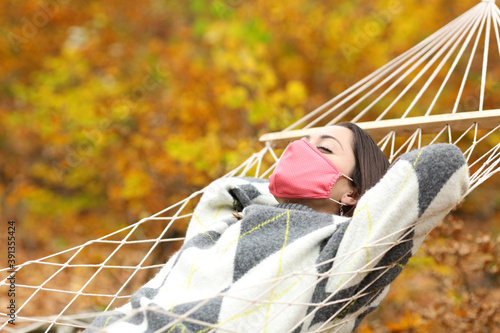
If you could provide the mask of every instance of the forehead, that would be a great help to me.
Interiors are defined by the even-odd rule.
[[[338,140],[344,147],[349,147],[352,149],[354,141],[354,133],[350,129],[340,126],[329,126],[327,127],[317,128],[311,133],[311,137],[319,138],[322,136],[331,136]]]

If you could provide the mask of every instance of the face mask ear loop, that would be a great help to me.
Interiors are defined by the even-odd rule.
[[[354,183],[354,180],[350,177],[342,173],[342,176]]]
[[[344,213],[343,208],[343,207],[347,205],[345,204],[344,204],[332,198],[327,198],[334,202],[340,205],[339,211],[339,215],[342,216],[343,216]]]

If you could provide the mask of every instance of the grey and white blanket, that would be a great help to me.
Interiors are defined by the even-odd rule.
[[[318,213],[307,207],[295,204],[278,204],[268,190],[267,180],[248,178],[222,178],[208,186],[195,211],[187,231],[185,243],[154,278],[136,292],[124,307],[98,317],[90,330],[116,332],[315,332],[353,332],[364,316],[378,306],[388,290],[390,284],[399,274],[410,257],[415,253],[426,236],[461,199],[468,189],[468,170],[461,151],[453,145],[437,144],[402,155],[392,166],[380,182],[362,197],[352,218]],[[235,217],[235,209],[241,212]]]

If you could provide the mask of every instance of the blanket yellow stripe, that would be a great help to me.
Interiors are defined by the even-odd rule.
[[[233,244],[243,237],[255,231],[271,222],[275,221],[276,220],[286,214],[288,213],[286,212],[284,212],[280,214],[275,216],[272,218],[265,221],[246,232],[242,234],[235,239],[230,243],[228,245],[224,251],[223,250],[223,254],[230,248],[232,244]]]
[[[215,220],[223,207],[222,204],[217,211],[213,218],[213,220]]]
[[[226,323],[253,313],[266,305],[267,305],[267,303],[263,303],[251,309],[244,312],[238,314],[225,321]],[[272,302],[278,299],[289,291],[302,280],[305,276],[304,275],[299,277],[294,283],[284,290],[278,294],[273,297],[270,298],[270,302]],[[210,327],[205,329],[204,329],[197,332],[198,333],[203,333],[213,328]]]
[[[370,239],[372,227],[372,220],[371,218],[368,203],[358,210],[357,209],[353,217],[360,214],[362,211],[366,211],[366,219],[369,224],[369,231],[365,243],[366,264],[370,263],[368,240]],[[406,186],[410,177],[413,172],[418,161],[420,157],[423,152],[422,148],[418,153],[418,154],[413,163],[396,197],[391,204],[392,207],[394,205]],[[358,252],[356,256],[352,261],[347,271],[352,273],[352,268],[358,260],[360,253]],[[336,289],[339,290],[339,288],[344,281],[347,275],[344,275],[337,285]],[[387,209],[388,212],[391,209]]]
[[[195,219],[200,225],[200,226],[204,228],[204,226],[200,219],[198,215],[194,212],[193,215]]]
[[[267,305],[268,307],[266,314],[266,323],[269,315],[269,308],[272,302],[278,299],[289,291],[298,283],[305,277],[301,275],[294,283],[279,293],[275,295],[274,293],[276,286],[276,284],[273,288],[270,295],[269,302],[263,303],[247,311],[238,314],[226,320],[225,322],[229,322],[253,313],[258,310]],[[287,215],[285,235],[279,259],[279,264],[278,268],[277,277],[279,277],[281,273],[284,250],[287,244],[288,240],[290,221],[290,211],[288,210],[283,213],[276,216],[262,223],[243,234],[237,239],[239,239],[245,235],[250,233],[271,222],[281,217],[285,214]],[[198,333],[203,333],[211,329],[211,326],[197,332]],[[265,329],[267,331],[267,325]]]
[[[290,215],[289,210],[285,210],[287,214],[286,227],[283,244],[280,252],[279,261],[278,271],[276,276],[277,278],[279,277],[281,273],[283,256],[284,250],[287,244],[289,229],[290,219]],[[264,331],[264,333],[268,332],[267,331],[267,326],[271,304],[272,303],[269,303],[267,308],[266,315],[266,325]],[[271,291],[270,295],[270,299],[272,300],[276,286],[276,284]]]
[[[182,327],[181,329],[181,333],[184,333],[186,331],[186,327],[185,325],[181,323],[177,323],[177,324],[171,327],[167,332],[167,333],[171,332],[175,332],[173,331],[177,326],[181,326]]]

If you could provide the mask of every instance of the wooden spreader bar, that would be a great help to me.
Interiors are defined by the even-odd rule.
[[[366,131],[376,140],[380,139],[387,135],[390,131],[395,131],[397,136],[407,136],[413,134],[419,127],[423,134],[430,134],[437,133],[450,124],[452,131],[464,131],[476,122],[479,129],[491,130],[500,125],[500,108],[495,110],[463,112],[452,114],[435,115],[373,121],[367,122],[360,122],[356,124]],[[319,127],[311,127],[313,128],[267,133],[261,136],[259,140],[262,142],[270,141],[276,146],[285,146],[288,142],[299,139],[317,129]]]

